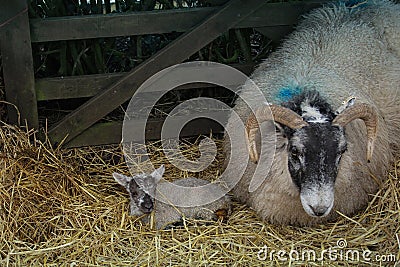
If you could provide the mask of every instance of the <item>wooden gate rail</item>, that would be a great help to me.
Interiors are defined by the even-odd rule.
[[[108,74],[102,74],[90,75],[74,76],[58,78],[50,78],[38,79],[35,84],[37,101],[53,100],[62,99],[79,98],[92,97],[102,92],[106,88],[110,86],[128,74],[126,73],[112,73]],[[255,64],[232,64],[229,66],[233,67],[247,75],[251,74],[254,68]],[[176,89],[186,90],[184,89],[202,88],[215,87],[215,85],[205,84],[198,84],[194,83],[181,86]]]
[[[114,121],[116,122],[109,122],[99,123],[92,126],[66,144],[65,147],[78,147],[94,145],[116,144],[121,142],[122,138],[122,122]],[[202,135],[208,136],[211,134],[215,135],[223,133],[223,127],[216,122],[203,118],[198,118],[185,125],[180,134],[180,137],[188,137]],[[146,126],[146,138],[149,140],[159,140],[161,137],[160,133],[163,125],[164,119],[148,119]],[[177,116],[179,121],[185,121],[185,118],[181,116]]]
[[[30,19],[32,42],[41,42],[63,40],[69,40],[110,37],[152,34],[159,34],[171,32],[185,32],[191,29],[203,21],[212,14],[219,11],[221,7],[204,7],[202,8],[194,8],[179,10],[173,10],[138,12],[123,14],[116,14],[64,17],[58,17],[42,19]],[[249,16],[237,22],[234,28],[257,28],[283,26],[289,26],[295,24],[298,20],[299,16],[323,3],[329,1],[317,0],[309,0],[301,2],[273,3],[264,0],[260,0],[263,6],[256,10]],[[243,1],[243,7],[249,4]],[[60,29],[69,29],[66,31],[60,31]]]

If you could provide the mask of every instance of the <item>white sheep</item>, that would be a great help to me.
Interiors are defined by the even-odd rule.
[[[231,202],[229,196],[223,194],[224,190],[219,184],[209,182],[205,180],[191,177],[177,180],[172,183],[174,185],[189,188],[186,194],[177,195],[173,188],[168,188],[168,183],[162,182],[159,183],[165,170],[163,165],[150,174],[140,174],[132,177],[123,175],[118,173],[113,173],[114,179],[121,185],[125,187],[130,196],[130,215],[134,215],[139,216],[144,214],[148,214],[154,211],[154,215],[155,225],[157,229],[162,229],[182,222],[183,218],[205,221],[209,221],[221,219],[226,219],[231,212]],[[214,201],[205,205],[192,206],[191,203],[202,196],[211,199],[217,199]],[[183,207],[179,207],[170,203],[183,203]],[[201,188],[201,190],[190,191],[196,187]],[[144,222],[148,223],[148,218],[144,217]],[[223,197],[219,198],[215,195],[224,195]],[[165,192],[171,192],[166,194]],[[164,192],[164,194],[159,193]]]
[[[363,0],[359,1],[342,1],[319,8],[306,15],[295,31],[284,41],[280,48],[269,56],[254,72],[251,77],[268,101],[266,106],[256,95],[250,83],[244,84],[234,109],[242,121],[238,121],[231,116],[225,129],[230,134],[225,139],[225,154],[230,158],[230,140],[244,140],[236,143],[232,145],[244,155],[249,155],[251,159],[241,179],[232,190],[233,196],[252,207],[264,220],[279,224],[314,225],[336,219],[339,212],[349,216],[365,207],[371,197],[377,190],[395,156],[399,151],[400,129],[400,5],[386,0]],[[269,172],[265,173],[263,182],[255,191],[249,192],[249,186],[257,165],[266,165],[265,159],[273,149],[267,147],[259,157],[261,144],[258,128],[268,131],[274,120],[277,133],[269,131],[276,139],[276,149]],[[236,177],[240,170],[235,168],[243,159],[233,154],[230,167],[225,170],[226,177]],[[259,106],[255,117],[243,100],[244,98],[251,105]],[[246,123],[246,132],[235,131],[242,122]],[[262,136],[263,143],[272,136]]]

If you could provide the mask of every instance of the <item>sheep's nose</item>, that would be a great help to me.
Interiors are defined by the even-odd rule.
[[[327,211],[328,211],[329,207],[324,206],[320,206],[320,205],[314,207],[314,206],[309,205],[310,208],[313,212],[315,216],[321,217],[325,215],[326,215]]]
[[[329,184],[317,185],[312,184],[307,187],[301,190],[300,197],[301,203],[305,212],[309,215],[313,217],[323,217],[328,215],[333,207],[334,201],[334,192],[333,185]]]

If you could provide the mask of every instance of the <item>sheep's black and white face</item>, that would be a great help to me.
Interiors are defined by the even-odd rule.
[[[334,201],[334,187],[340,161],[342,155],[346,149],[347,145],[343,128],[336,126],[332,126],[330,122],[324,123],[311,123],[307,126],[289,133],[288,156],[288,166],[291,177],[295,185],[299,188],[301,201],[304,209],[310,216],[321,217],[328,215],[333,207]]]

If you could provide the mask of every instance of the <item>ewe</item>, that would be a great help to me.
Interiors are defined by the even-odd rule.
[[[304,18],[295,31],[285,40],[280,48],[259,65],[251,77],[267,99],[267,106],[255,97],[250,83],[243,86],[234,109],[239,115],[242,121],[236,121],[233,116],[229,119],[226,130],[234,136],[226,137],[225,150],[228,160],[230,156],[230,140],[243,140],[243,143],[232,144],[243,154],[249,154],[251,159],[242,178],[232,191],[234,196],[254,209],[264,220],[279,224],[312,225],[334,219],[338,216],[336,210],[349,216],[366,206],[370,198],[377,190],[395,156],[399,152],[400,126],[400,5],[384,0],[342,1],[314,10]],[[261,143],[258,128],[270,127],[272,122],[276,125],[276,149],[269,172],[265,174],[265,180],[255,191],[249,192],[249,185],[257,165],[267,164],[264,160],[268,155],[259,156]],[[240,157],[232,157],[233,167],[225,170],[228,177],[235,177],[240,170],[233,168],[240,165]],[[242,99],[250,99],[249,103],[261,107],[254,116]],[[241,122],[247,122],[246,133],[235,131]],[[264,135],[261,140],[271,138]]]

